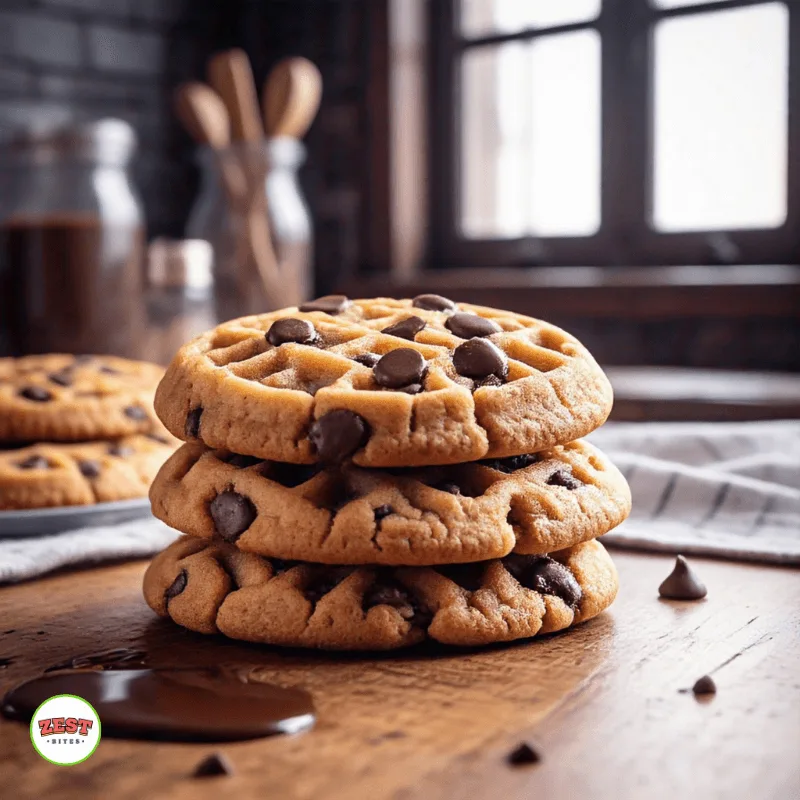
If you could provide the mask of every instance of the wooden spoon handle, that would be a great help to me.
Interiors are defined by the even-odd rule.
[[[250,142],[257,142],[263,138],[264,132],[259,113],[257,93],[250,63],[245,52],[238,48],[216,54],[210,61],[208,66],[209,82],[222,98],[230,114],[232,139]]]
[[[266,131],[269,136],[290,136],[298,139],[303,137],[313,121],[319,107],[322,91],[322,78],[316,66],[306,58],[294,57],[282,60],[271,71],[265,83],[262,100]]]

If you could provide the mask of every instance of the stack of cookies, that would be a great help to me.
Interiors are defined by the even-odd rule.
[[[605,421],[612,405],[611,385],[588,351],[576,339],[550,324],[514,313],[454,302],[434,294],[407,300],[325,297],[298,307],[227,322],[180,349],[157,391],[155,409],[168,430],[186,442],[159,471],[150,493],[154,515],[185,535],[155,558],[144,579],[145,600],[157,613],[195,631],[272,644],[337,649],[392,649],[431,639],[454,645],[480,645],[560,630],[597,615],[613,601],[618,587],[615,567],[597,538],[619,524],[630,511],[630,493],[624,478],[600,451],[580,439]]]
[[[158,421],[153,410],[153,395],[164,370],[156,365],[110,356],[81,356],[52,354],[0,359],[0,511],[83,505],[145,497],[155,474],[177,444]]]

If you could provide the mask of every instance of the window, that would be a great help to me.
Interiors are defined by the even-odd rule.
[[[432,45],[434,60],[431,122],[432,262],[440,266],[717,264],[736,263],[797,263],[800,256],[800,39],[799,9],[777,0],[530,0],[432,0]]]

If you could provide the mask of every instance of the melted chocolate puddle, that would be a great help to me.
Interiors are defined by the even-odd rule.
[[[303,690],[259,682],[251,670],[216,667],[212,668],[129,668],[132,662],[140,663],[144,654],[134,651],[112,651],[96,656],[83,656],[52,668],[48,672],[13,689],[3,698],[2,711],[7,718],[28,722],[40,704],[53,695],[72,694],[84,698],[95,708],[101,720],[103,736],[154,740],[222,742],[255,738],[277,734],[290,734],[309,729],[315,723],[315,712],[311,696]]]

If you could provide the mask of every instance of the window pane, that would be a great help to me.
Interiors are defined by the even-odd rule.
[[[463,35],[472,37],[498,33],[509,33],[530,28],[540,28],[592,20],[598,16],[602,0],[461,0],[461,28]]]
[[[654,117],[654,226],[661,231],[676,231],[778,227],[786,217],[788,14],[781,2],[764,5],[670,19],[657,24],[655,34]]]
[[[465,236],[475,238],[586,235],[596,232],[600,221],[600,39],[594,31],[587,30],[494,47],[470,49],[464,54],[462,83],[461,226]]]
[[[697,5],[701,3],[711,3],[722,2],[725,0],[650,0],[651,5],[661,8],[676,8]]]

